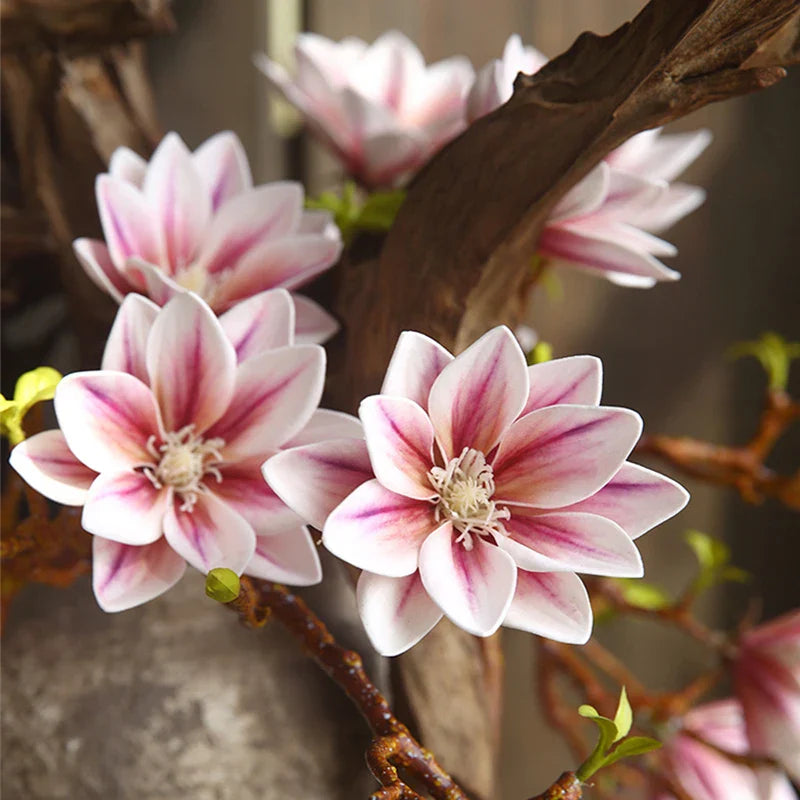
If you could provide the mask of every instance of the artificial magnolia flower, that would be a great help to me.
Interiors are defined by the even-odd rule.
[[[259,469],[265,459],[284,447],[339,435],[341,414],[317,409],[324,378],[324,351],[317,345],[292,346],[292,300],[285,290],[273,290],[245,301],[218,319],[204,302],[190,292],[178,295],[161,308],[137,294],[124,299],[106,345],[101,370],[70,374],[57,385],[55,407],[60,428],[30,437],[12,451],[10,463],[35,490],[62,504],[83,506],[82,525],[93,537],[93,585],[98,602],[105,611],[119,611],[147,601],[169,589],[183,574],[186,562],[205,573],[216,566],[297,585],[317,583],[321,577],[318,555],[305,523],[265,486]]]
[[[469,93],[467,103],[467,116],[471,122],[491,112],[509,100],[513,93],[513,85],[518,73],[533,74],[546,64],[548,59],[534,47],[523,44],[519,34],[512,34],[507,41],[501,58],[492,60],[477,73],[474,83]]]
[[[389,31],[370,45],[352,36],[337,42],[313,33],[299,34],[295,46],[296,73],[291,77],[284,68],[263,55],[258,57],[257,65],[274,87],[303,114],[313,131],[340,159],[348,173],[369,187],[394,185],[425,163],[433,153],[463,129],[466,94],[474,76],[473,67],[462,57],[450,58],[427,66],[416,45],[400,32]]]
[[[303,211],[304,193],[300,183],[281,181],[254,187],[243,147],[233,132],[215,134],[192,154],[175,132],[165,136],[148,163],[128,148],[118,148],[111,157],[108,173],[97,176],[96,196],[105,242],[82,238],[72,244],[77,257],[95,283],[119,302],[129,292],[144,293],[160,305],[179,292],[190,290],[198,294],[218,313],[263,290],[280,287],[294,290],[334,264],[341,250],[340,234],[327,211]],[[312,300],[297,296],[297,337],[304,342],[323,342],[337,330],[336,322]]]
[[[718,751],[694,738],[699,737],[710,744],[735,755],[744,755],[750,751],[740,704],[732,698],[707,704],[692,710],[683,719],[683,729],[663,748],[662,755],[669,774],[693,800],[797,800],[797,796],[787,778],[777,770],[769,769],[756,770],[733,761]],[[674,800],[670,794],[658,794],[658,800]]]
[[[681,276],[658,261],[660,257],[674,256],[677,252],[675,246],[652,234],[665,230],[702,204],[706,194],[701,188],[674,181],[679,175],[710,144],[711,134],[705,130],[684,134],[662,134],[659,128],[636,135],[608,155],[605,160],[571,190],[554,209],[540,237],[538,250],[546,258],[596,273],[619,285],[647,288],[660,281],[675,280]],[[480,71],[469,97],[469,117],[473,120],[497,108],[512,96],[514,79],[519,72],[533,74],[546,63],[546,58],[533,48],[523,47],[518,35],[512,35],[506,44],[502,59],[491,62]]]
[[[639,415],[624,409],[600,407],[601,365],[594,357],[578,356],[527,366],[519,345],[506,327],[495,328],[456,358],[431,339],[411,331],[401,334],[380,394],[363,400],[360,410],[365,440],[353,431],[348,438],[287,450],[268,460],[264,474],[272,489],[302,517],[323,531],[323,542],[333,553],[363,570],[358,586],[358,608],[373,645],[384,655],[398,655],[420,640],[445,615],[468,632],[487,637],[502,624],[562,641],[582,643],[591,635],[592,615],[587,593],[576,573],[623,576],[642,575],[642,563],[633,539],[682,509],[689,495],[669,478],[625,461],[641,431]]]
[[[756,753],[774,758],[782,763],[794,780],[800,782],[800,611],[795,611],[748,631],[742,636],[738,655],[733,670],[736,693],[742,704],[749,739]]]

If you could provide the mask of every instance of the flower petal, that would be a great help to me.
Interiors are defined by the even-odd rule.
[[[143,193],[152,210],[155,223],[162,230],[165,262],[154,262],[143,253],[133,253],[152,263],[161,263],[172,275],[195,259],[211,218],[211,206],[209,194],[192,160],[191,154],[177,134],[169,132],[158,146],[149,163],[143,186]]]
[[[453,360],[453,356],[441,345],[425,335],[412,331],[404,331],[399,337],[383,382],[381,394],[408,398],[427,410],[430,391],[435,380],[447,364]]]
[[[504,626],[526,631],[557,641],[573,644],[584,644],[591,636],[593,617],[589,597],[585,587],[578,576],[569,572],[533,572],[519,570],[517,576],[517,589],[503,624]]]
[[[448,522],[429,536],[422,546],[419,556],[419,570],[425,589],[450,620],[465,630],[477,636],[489,636],[497,630],[507,613],[515,593],[517,568],[511,557],[497,546],[487,543],[477,535],[472,537],[473,548],[469,550],[457,541],[452,527]]]
[[[547,221],[550,224],[563,220],[590,214],[598,210],[602,205],[608,194],[611,174],[609,166],[602,161],[571,189],[567,193],[556,205]]]
[[[647,206],[639,209],[626,220],[630,224],[650,232],[658,233],[669,228],[681,219],[702,205],[706,197],[705,189],[695,186],[677,182],[671,184],[661,196]]]
[[[565,571],[619,577],[639,577],[644,573],[641,556],[630,538],[620,526],[608,519],[592,514],[576,512],[539,513],[520,507],[512,509],[511,518],[504,523],[509,536],[500,539],[499,545],[510,554],[520,568],[531,571]]]
[[[539,409],[528,414],[514,423],[502,441],[492,466],[496,485],[495,499],[499,502],[508,502],[544,508],[559,508],[582,500],[596,492],[614,476],[632,449],[641,432],[642,422],[638,414],[628,409],[570,405],[560,405]]]
[[[164,533],[171,547],[195,568],[205,573],[214,568],[223,567],[241,574],[251,559],[255,549],[255,534],[250,524],[237,512],[211,492],[198,494],[196,503],[191,511],[180,510],[180,499],[173,500],[164,518]]]
[[[229,130],[213,135],[192,153],[192,160],[206,187],[211,201],[211,207],[214,212],[232,197],[244,192],[252,187],[252,178],[247,157],[238,136]]]
[[[142,381],[127,373],[94,371],[73,373],[62,379],[57,388],[54,401],[56,414],[69,448],[79,460],[96,472],[134,467],[151,462],[154,457],[146,450],[149,438],[159,433],[158,412],[152,392]]]
[[[671,181],[678,177],[708,146],[713,138],[711,132],[706,129],[686,133],[672,134],[664,134],[657,129],[633,136],[610,155],[609,159],[613,166],[628,171],[638,173],[652,179]]]
[[[307,527],[295,517],[295,522],[286,525],[283,529],[271,531],[269,535],[257,535],[254,555],[244,570],[246,574],[263,579],[296,586],[309,586],[319,583],[322,579],[322,569],[317,549]]]
[[[292,294],[295,310],[295,328],[294,335],[296,344],[324,344],[338,332],[340,326],[336,319],[317,303],[309,298],[298,294]]]
[[[107,246],[102,242],[86,238],[78,238],[73,243],[73,252],[91,280],[101,289],[118,302],[122,301],[123,296],[135,290],[133,286],[119,270],[112,260]]]
[[[12,449],[9,459],[10,465],[34,490],[56,502],[70,506],[80,506],[85,503],[88,489],[98,474],[87,467],[75,457],[69,448],[62,432],[57,429],[42,432],[26,439]]]
[[[327,409],[316,409],[307,425],[295,436],[284,444],[284,448],[296,447],[332,439],[345,439],[349,438],[364,439],[363,426],[358,418],[346,413]]]
[[[524,415],[539,408],[560,404],[599,405],[602,386],[602,362],[594,356],[571,356],[528,366],[530,389],[526,404],[520,416]]]
[[[458,456],[465,447],[489,453],[524,407],[529,391],[527,368],[524,355],[512,332],[506,326],[499,326],[488,332],[445,367],[432,385],[429,397],[429,413],[440,445],[448,458]]]
[[[141,472],[129,470],[120,472],[106,472],[98,475],[89,490],[82,516],[82,527],[90,533],[125,544],[142,545],[151,543],[162,537],[164,516],[173,492],[170,488],[157,489],[149,478]]]
[[[679,273],[669,269],[653,256],[642,250],[632,248],[615,240],[613,234],[579,222],[570,222],[545,227],[539,241],[539,249],[543,256],[564,261],[571,265],[591,271],[600,271],[610,280],[635,287],[647,288],[659,281],[676,280],[680,277]]]
[[[294,344],[294,306],[292,298],[286,290],[276,289],[262,292],[239,303],[220,316],[220,324],[234,347],[239,363],[262,352]]]
[[[283,451],[271,457],[263,466],[263,475],[272,490],[301,517],[321,531],[329,515],[339,504],[359,486],[373,477],[365,442],[359,439],[333,439]]]
[[[318,405],[323,389],[325,369],[325,352],[317,345],[302,345],[271,350],[251,358],[237,368],[234,392],[228,409],[224,415],[206,434],[210,437],[220,437],[225,441],[224,452],[225,459],[231,461],[258,456],[265,458],[294,436],[307,424]]]
[[[129,609],[147,602],[164,593],[178,582],[185,572],[186,563],[169,545],[163,537],[151,544],[140,546],[126,545],[99,537],[93,537],[92,580],[95,597],[100,607],[107,612],[117,612]]]
[[[335,263],[341,251],[341,243],[325,236],[315,235],[296,235],[268,241],[259,245],[244,255],[233,272],[220,284],[218,302],[220,306],[228,305],[266,289],[279,287],[293,289],[305,283]]]
[[[362,569],[393,577],[400,577],[411,574],[417,569],[418,552],[425,538],[441,524],[434,519],[434,509],[432,504],[402,496],[385,489],[377,480],[370,480],[358,487],[338,506],[328,516],[323,528],[323,543],[336,556]]]
[[[128,182],[102,173],[96,180],[96,196],[101,223],[111,259],[118,269],[123,268],[128,257],[137,256],[150,263],[160,264],[162,260],[162,237],[153,214],[142,192]]]
[[[297,516],[264,481],[261,466],[262,458],[256,458],[229,464],[224,464],[219,467],[222,478],[220,482],[212,484],[212,490],[215,495],[243,517],[250,524],[257,535],[267,533],[274,528],[281,528],[297,521]]]
[[[236,353],[211,309],[195,295],[186,293],[175,296],[161,311],[154,322],[147,344],[147,366],[151,385],[161,411],[166,432],[177,431],[193,423],[196,434],[201,434],[225,412],[233,396],[236,376]]]
[[[422,500],[429,500],[437,495],[427,476],[433,464],[434,430],[426,413],[413,401],[406,398],[376,395],[365,399],[359,405],[359,413],[364,429],[364,435],[375,476],[385,488],[402,495]]]
[[[671,479],[654,471],[626,461],[615,475],[596,493],[579,502],[569,506],[563,510],[587,512],[600,515],[614,521],[634,539],[678,513],[688,502],[689,494],[683,487]]]
[[[127,261],[123,271],[128,280],[141,285],[141,291],[159,306],[164,306],[174,295],[185,293],[187,290],[166,274],[161,268],[136,257],[131,257]]]
[[[108,169],[109,174],[113,177],[130,183],[139,189],[143,185],[148,162],[128,147],[122,146],[115,149],[110,158]]]
[[[387,577],[363,571],[357,583],[357,602],[360,617],[373,647],[383,656],[395,656],[406,651],[423,638],[441,620],[442,612],[426,593],[418,571],[409,576],[398,578]]]
[[[304,192],[299,182],[281,181],[263,185],[231,198],[218,212],[211,223],[203,249],[198,260],[210,274],[235,268],[248,253],[265,242],[292,234],[297,228],[301,218]]]
[[[146,349],[148,336],[159,310],[158,306],[139,294],[129,294],[123,301],[117,314],[106,344],[101,365],[101,370],[113,370],[129,373],[146,384],[149,380],[146,364]]]

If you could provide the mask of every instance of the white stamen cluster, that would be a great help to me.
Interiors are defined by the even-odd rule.
[[[207,475],[213,476],[217,482],[222,482],[222,475],[217,466],[222,460],[221,449],[225,443],[221,438],[204,439],[194,433],[194,425],[190,424],[177,431],[165,434],[162,444],[157,444],[156,436],[150,436],[146,447],[156,460],[152,463],[143,465],[143,471],[158,490],[166,486],[172,486],[183,501],[180,510],[191,512],[197,500],[198,494],[207,490],[203,481]]]
[[[508,535],[501,521],[511,518],[508,508],[498,508],[492,499],[495,489],[492,469],[482,452],[469,448],[465,448],[459,456],[450,460],[445,467],[434,466],[428,473],[429,481],[438,494],[434,499],[436,520],[449,519],[460,534],[456,541],[462,543],[466,550],[471,550],[473,546],[472,536],[489,534],[496,537]]]

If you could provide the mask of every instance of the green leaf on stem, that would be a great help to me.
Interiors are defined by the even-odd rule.
[[[764,332],[757,340],[738,343],[729,348],[728,354],[730,358],[737,359],[748,356],[757,358],[768,377],[770,390],[781,391],[787,389],[791,361],[800,358],[800,342],[789,342],[777,333],[771,332]]]
[[[595,723],[599,730],[598,741],[593,751],[575,773],[581,782],[585,782],[599,770],[623,758],[648,752],[662,746],[657,740],[647,737],[637,736],[626,739],[633,723],[633,712],[623,686],[616,712],[613,720],[600,715],[595,708],[589,705],[580,705],[579,714]],[[618,742],[616,748],[611,746]]]
[[[698,594],[718,584],[729,581],[738,582],[746,582],[750,576],[745,570],[730,564],[731,554],[730,549],[724,542],[698,530],[688,530],[685,534],[685,540],[696,556],[700,567],[700,571],[692,583],[690,591],[694,594]]]
[[[657,611],[670,607],[674,603],[669,594],[662,587],[637,579],[630,579],[621,578],[612,580],[620,588],[623,599],[631,606],[650,611]]]
[[[13,399],[7,399],[0,394],[0,434],[6,436],[13,446],[25,439],[25,435],[22,425],[25,416],[35,403],[53,399],[57,385],[63,376],[52,367],[44,366],[27,372],[20,376],[16,383]]]

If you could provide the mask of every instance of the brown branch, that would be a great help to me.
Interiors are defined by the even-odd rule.
[[[800,404],[783,391],[770,389],[766,394],[765,405],[758,427],[752,438],[742,446],[721,446],[687,437],[672,437],[660,435],[644,437],[637,446],[637,452],[658,457],[693,477],[716,484],[734,487],[747,502],[758,503],[769,497],[778,499],[791,509],[800,510],[800,470],[789,476],[778,475],[765,465],[765,461],[783,434],[800,416]]]
[[[261,627],[270,616],[278,620],[319,665],[347,694],[365,718],[376,738],[368,750],[367,761],[373,774],[384,788],[372,795],[373,800],[407,799],[417,800],[420,796],[402,781],[397,771],[398,767],[420,782],[436,800],[468,800],[466,794],[438,764],[431,753],[423,748],[410,733],[406,726],[395,717],[388,703],[366,673],[359,655],[338,645],[323,623],[299,597],[283,586],[250,578],[242,578],[240,596],[229,604],[247,625]]]
[[[570,772],[565,772],[559,779],[544,792],[529,799],[532,800],[580,800],[583,796],[581,785],[574,773]]]

